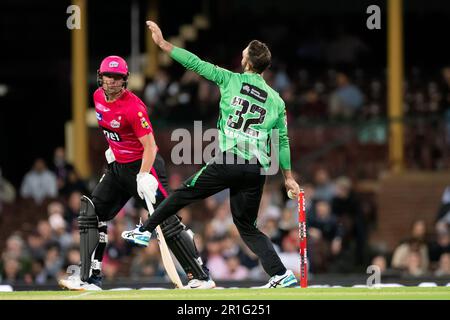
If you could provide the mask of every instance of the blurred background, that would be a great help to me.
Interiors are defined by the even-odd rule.
[[[218,114],[219,91],[213,84],[172,62],[155,48],[145,27],[147,17],[158,21],[167,39],[220,66],[239,72],[242,51],[252,38],[268,43],[273,55],[272,67],[264,75],[267,82],[278,91],[286,103],[293,168],[306,192],[310,285],[339,285],[366,284],[366,268],[372,264],[379,265],[384,283],[416,284],[422,282],[448,283],[450,279],[450,48],[445,41],[450,15],[450,2],[442,0],[385,0],[245,1],[233,0],[173,1],[151,0],[94,0],[61,1],[3,0],[0,4],[0,185],[0,284],[9,284],[18,289],[56,287],[57,277],[66,276],[67,266],[79,263],[79,238],[76,220],[81,195],[91,193],[104,169],[107,144],[96,123],[91,95],[97,87],[96,71],[104,56],[121,55],[127,60],[132,74],[129,86],[147,105],[160,151],[166,161],[171,189],[177,187],[201,165],[174,165],[170,160],[171,149],[177,142],[170,139],[173,130],[180,128],[192,129],[194,121],[202,121],[203,129],[214,128]],[[255,257],[242,242],[231,220],[227,191],[179,211],[183,222],[196,233],[197,246],[218,285],[247,287],[264,282],[267,278]],[[147,249],[130,247],[119,238],[122,231],[133,227],[146,212],[130,201],[109,224],[109,240],[104,261],[105,287],[124,286],[136,287],[169,285],[155,240]],[[258,227],[272,239],[287,267],[299,272],[297,203],[286,196],[282,178],[279,174],[268,179],[260,208]],[[381,11],[381,29],[368,30],[366,23],[371,14],[366,12],[369,5],[378,5]],[[81,8],[81,30],[69,30],[65,24],[73,12],[67,10],[73,3]]]

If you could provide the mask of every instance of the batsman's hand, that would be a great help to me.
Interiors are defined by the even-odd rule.
[[[289,178],[285,179],[285,185],[287,192],[288,196],[290,199],[294,199],[298,197],[299,196],[300,188],[296,181],[292,178]]]
[[[156,201],[156,192],[158,188],[158,183],[155,177],[149,173],[147,172],[142,172],[137,175],[137,190],[138,194],[141,199],[145,200],[146,198],[150,200],[153,205]]]

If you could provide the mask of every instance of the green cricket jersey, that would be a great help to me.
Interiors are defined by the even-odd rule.
[[[259,74],[249,72],[241,73],[235,73],[204,61],[195,55],[184,49],[174,47],[169,55],[185,67],[214,82],[219,86],[221,94],[219,119],[217,125],[219,133],[219,146],[221,151],[230,151],[247,160],[256,156],[264,168],[270,167],[270,142],[272,138],[273,129],[278,129],[278,143],[274,140],[279,152],[279,161],[281,169],[290,169],[290,149],[288,140],[285,104],[277,92],[272,89]]]

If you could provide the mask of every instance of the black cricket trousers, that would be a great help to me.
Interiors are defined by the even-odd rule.
[[[256,222],[265,180],[265,175],[261,174],[261,167],[259,163],[248,161],[241,158],[232,153],[224,152],[217,156],[199,171],[185,181],[181,187],[177,189],[159,205],[151,217],[145,222],[143,227],[152,232],[157,225],[186,206],[198,200],[204,199],[225,189],[230,189],[230,204],[233,221],[246,245],[258,256],[265,271],[271,276],[278,274],[283,274],[286,270],[275,250],[269,238],[256,227]]]
[[[92,199],[98,216],[100,221],[107,221],[112,220],[128,201],[133,196],[141,206],[147,209],[145,201],[140,198],[137,192],[137,187],[136,176],[139,172],[141,166],[142,160],[138,160],[133,162],[122,164],[114,162],[108,165],[108,169],[94,190]],[[156,202],[154,205],[155,209],[170,193],[165,167],[165,163],[161,155],[157,154],[154,163],[153,167],[151,172],[159,182],[159,186],[156,195]]]

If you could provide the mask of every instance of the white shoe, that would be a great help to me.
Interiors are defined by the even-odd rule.
[[[193,279],[189,281],[187,285],[182,288],[187,289],[212,289],[216,287],[216,285],[214,281],[210,279],[206,280]]]
[[[58,283],[61,288],[73,291],[101,291],[102,289],[96,285],[81,281],[81,279],[76,279],[72,277],[67,278],[69,279],[62,279],[58,280]]]
[[[266,285],[259,287],[262,288],[267,288],[288,287],[294,287],[298,282],[297,278],[295,276],[291,270],[287,270],[283,275],[276,275],[270,278],[268,283]]]
[[[151,232],[147,231],[142,232],[139,230],[142,224],[138,224],[135,229],[128,231],[123,231],[121,235],[123,239],[134,244],[142,246],[147,247],[150,241],[151,237]]]

